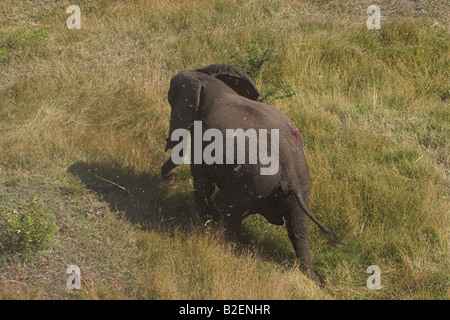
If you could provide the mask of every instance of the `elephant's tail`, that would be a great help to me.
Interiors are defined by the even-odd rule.
[[[340,239],[337,235],[335,231],[332,229],[327,227],[317,220],[315,216],[309,211],[304,202],[302,195],[300,191],[294,191],[295,196],[299,205],[304,213],[315,223],[316,223],[333,246],[337,247],[340,245],[345,245]]]

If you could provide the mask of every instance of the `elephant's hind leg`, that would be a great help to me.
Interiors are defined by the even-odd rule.
[[[286,212],[284,216],[286,222],[286,226],[288,233],[290,239],[294,248],[296,255],[300,264],[300,268],[307,276],[313,280],[318,280],[315,274],[313,266],[311,262],[309,253],[308,249],[307,234],[307,216],[301,209],[298,205],[294,205],[289,208]]]

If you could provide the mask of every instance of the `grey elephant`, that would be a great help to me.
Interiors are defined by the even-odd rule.
[[[217,64],[194,70],[181,71],[171,79],[168,100],[171,106],[171,116],[169,134],[167,139],[166,150],[173,148],[179,143],[171,138],[176,129],[190,130],[191,137],[197,134],[202,134],[212,128],[225,134],[230,129],[241,130],[256,129],[278,129],[278,170],[272,174],[262,175],[260,169],[266,167],[261,160],[256,163],[200,163],[193,160],[194,139],[191,139],[191,161],[190,167],[193,178],[195,204],[200,216],[204,221],[217,220],[222,213],[224,226],[227,234],[235,238],[239,233],[242,220],[249,215],[257,213],[262,215],[271,223],[277,225],[285,224],[302,271],[312,279],[317,280],[308,250],[307,235],[307,217],[311,218],[319,227],[331,243],[336,246],[343,244],[333,230],[320,223],[308,209],[309,179],[308,165],[302,147],[302,139],[297,129],[287,116],[275,108],[258,101],[259,93],[253,81],[245,72],[231,65]],[[161,171],[162,176],[167,179],[172,179],[171,170],[177,166],[172,157],[163,164]],[[253,150],[246,144],[245,154],[249,157]],[[193,122],[201,122],[201,127],[195,126]],[[217,187],[218,189],[213,201],[211,198]],[[238,152],[235,145],[234,154]]]

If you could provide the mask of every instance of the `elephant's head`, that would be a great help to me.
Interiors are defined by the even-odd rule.
[[[205,74],[210,77],[218,79],[232,89],[238,94],[247,98],[254,100],[258,99],[259,93],[252,79],[243,71],[233,66],[224,64],[215,64],[194,70],[182,71],[172,78],[170,84],[170,88],[168,92],[168,100],[171,107],[171,116],[169,134],[167,139],[166,150],[173,148],[178,142],[169,140],[174,130],[181,128],[189,130],[195,120],[200,103],[202,90],[208,90],[208,77],[198,77],[199,73]],[[213,92],[212,94],[220,95],[220,92]]]

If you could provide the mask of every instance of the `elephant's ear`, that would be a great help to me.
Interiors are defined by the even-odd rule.
[[[168,100],[171,107],[171,116],[169,134],[167,139],[166,150],[174,147],[179,141],[171,141],[171,137],[174,130],[181,128],[189,130],[195,119],[200,100],[201,82],[188,71],[182,71],[172,78],[170,84],[170,88],[168,92]]]
[[[248,98],[253,100],[257,100],[259,96],[259,92],[250,76],[243,71],[231,65],[223,64],[214,64],[195,70],[204,73],[221,80],[240,95]]]

